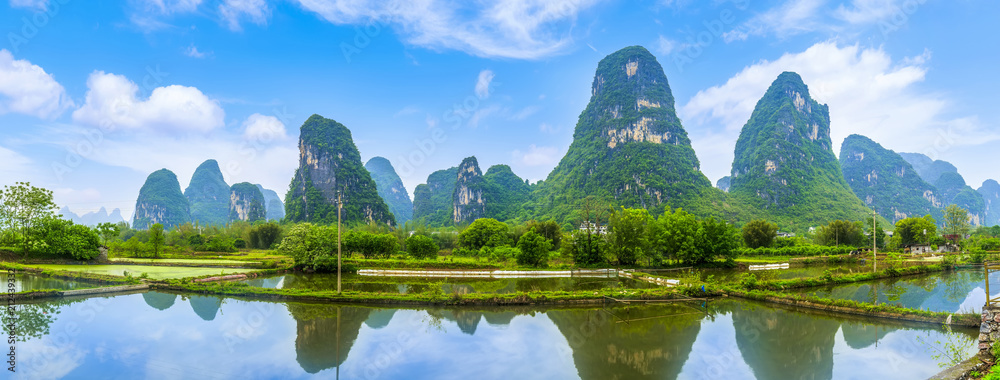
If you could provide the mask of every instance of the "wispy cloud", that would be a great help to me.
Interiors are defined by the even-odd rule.
[[[210,53],[203,52],[198,50],[196,46],[192,44],[187,48],[185,49],[184,54],[189,57],[201,59],[202,58],[206,58]]]

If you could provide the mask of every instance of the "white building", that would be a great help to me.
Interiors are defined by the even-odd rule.
[[[600,225],[593,223],[589,221],[584,221],[579,227],[580,232],[588,232],[588,229],[592,233],[596,233],[600,235],[605,235],[607,232],[607,225]]]

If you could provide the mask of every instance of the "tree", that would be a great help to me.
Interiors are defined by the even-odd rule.
[[[896,222],[894,230],[894,237],[899,237],[899,243],[901,247],[908,247],[917,244],[928,244],[930,240],[936,236],[937,232],[936,222],[930,215],[920,218],[916,217],[906,218]]]
[[[542,236],[532,231],[527,231],[520,239],[517,244],[517,247],[520,252],[516,254],[516,262],[520,265],[539,267],[543,267],[547,266],[549,252],[552,248],[552,243]]]
[[[436,259],[439,251],[439,248],[435,241],[427,236],[414,234],[406,239],[405,243],[407,251],[411,257],[419,259]]]
[[[660,233],[656,238],[656,244],[662,247],[665,255],[673,259],[681,260],[686,263],[695,261],[699,261],[698,256],[700,256],[696,242],[699,226],[697,218],[693,215],[686,212],[682,209],[678,209],[673,213],[668,209],[656,220],[660,225],[659,229]]]
[[[99,237],[95,231],[84,225],[75,225],[73,222],[53,217],[49,217],[40,221],[36,229],[41,237],[38,252],[51,257],[64,257],[79,260],[91,260],[99,254]]]
[[[532,220],[527,223],[527,229],[533,231],[549,240],[553,245],[553,249],[559,249],[560,247],[562,235],[562,229],[558,223],[553,220],[542,222]]]
[[[317,262],[336,253],[337,247],[337,230],[335,226],[319,226],[308,223],[300,223],[293,226],[288,230],[277,249],[280,253],[285,254],[293,258],[296,266],[314,268]]]
[[[345,234],[343,238],[343,249],[348,252],[355,253],[359,253],[367,259],[376,258],[387,258],[393,253],[398,252],[398,240],[393,236],[389,234],[374,234],[368,231],[356,230],[352,230]]]
[[[713,217],[701,221],[697,243],[698,250],[701,253],[692,264],[701,264],[713,261],[717,257],[721,256],[728,262],[732,262],[736,257],[740,239],[739,232],[735,227],[724,221],[717,220]]]
[[[609,223],[608,241],[610,250],[617,260],[619,265],[635,265],[640,257],[647,258],[647,263],[654,260],[658,262],[658,257],[653,257],[648,234],[651,218],[645,209],[627,209],[623,208],[612,214]]]
[[[149,243],[150,244],[154,254],[154,257],[158,257],[158,254],[164,242],[164,236],[163,225],[159,223],[156,223],[150,226],[149,231],[150,238]]]
[[[944,213],[945,231],[950,235],[955,242],[964,239],[966,234],[970,231],[971,227],[968,211],[954,204],[945,207]]]
[[[859,223],[842,220],[835,220],[826,225],[819,228],[817,235],[817,240],[821,245],[834,246],[846,245],[847,246],[861,246],[865,245],[865,238],[863,233],[863,229]]]
[[[876,222],[874,228],[869,228],[869,232],[866,239],[866,244],[870,244],[872,237],[872,233],[874,233],[876,246],[880,248],[884,248],[886,243],[886,234],[880,222]]]
[[[121,231],[121,227],[119,225],[106,222],[98,224],[96,230],[98,234],[102,240],[102,244],[106,246],[116,239],[117,239]]]
[[[253,227],[249,230],[248,235],[249,244],[250,248],[259,249],[270,249],[275,243],[279,242],[281,236],[282,230],[278,224],[271,222],[268,223],[260,224]]]
[[[777,225],[758,219],[750,222],[743,226],[742,231],[743,240],[747,247],[751,248],[770,247],[773,243],[777,235],[778,228]]]
[[[478,250],[484,247],[496,247],[506,245],[510,245],[508,234],[508,227],[506,224],[490,218],[481,218],[476,220],[460,233],[458,237],[459,245],[465,249]]]
[[[37,188],[26,182],[18,182],[13,186],[6,186],[0,192],[0,223],[16,234],[19,238],[18,242],[22,249],[22,257],[27,257],[30,251],[42,238],[35,228],[41,221],[54,215],[56,208],[51,191],[43,188]]]

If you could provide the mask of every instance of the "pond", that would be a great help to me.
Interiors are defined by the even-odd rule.
[[[474,278],[465,277],[445,278],[393,277],[375,276],[343,275],[341,289],[347,291],[355,291],[403,294],[428,292],[437,287],[445,294],[498,293],[507,293],[537,291],[561,291],[615,289],[625,288],[629,289],[652,288],[656,286],[647,282],[617,277],[577,277],[555,278]],[[321,290],[337,289],[336,274],[312,274],[296,273],[272,277],[251,279],[240,281],[256,287],[286,289]]]
[[[149,293],[21,305],[18,314],[26,339],[16,345],[17,378],[186,378],[231,379],[237,378],[454,379],[737,379],[926,378],[940,371],[938,354],[950,345],[968,357],[974,353],[976,330],[945,332],[934,326],[909,325],[791,310],[726,299],[702,303],[623,307],[557,308],[373,308],[344,305],[264,302],[183,294]]]
[[[253,271],[256,269],[226,268],[214,268],[158,266],[128,265],[69,265],[47,264],[31,264],[32,267],[49,270],[75,271],[98,274],[123,276],[127,273],[135,277],[139,276],[143,273],[147,273],[148,277],[152,279],[175,279],[225,273],[226,274],[244,273]]]
[[[874,271],[870,263],[866,265],[860,264],[814,264],[806,266],[801,264],[796,264],[788,268],[782,269],[753,270],[727,269],[716,269],[712,268],[669,271],[662,271],[657,274],[670,278],[681,279],[686,276],[697,276],[703,281],[708,280],[711,275],[713,281],[726,282],[737,282],[744,274],[751,273],[761,280],[784,280],[800,278],[820,277],[828,270],[834,275],[844,275],[870,272]]]
[[[97,287],[98,285],[79,281],[65,280],[36,274],[21,272],[17,272],[15,276],[15,292],[42,290],[67,290],[89,288]],[[7,274],[2,277],[6,280],[8,279]]]
[[[915,309],[944,312],[980,313],[986,300],[983,269],[941,272],[843,285],[801,289],[795,292],[824,298],[852,300],[873,303],[887,303]],[[991,276],[991,284],[998,285],[993,294],[995,298],[1000,292],[1000,273],[993,272]]]

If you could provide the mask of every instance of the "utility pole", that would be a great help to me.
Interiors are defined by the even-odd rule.
[[[876,212],[873,207],[873,227],[872,231],[873,241],[873,269],[877,272],[877,256],[876,227],[876,223],[877,216]]]
[[[342,205],[341,192],[338,192],[338,240],[337,244],[338,252],[338,259],[337,282],[337,287],[338,295],[341,294],[341,215]],[[339,312],[338,314],[338,320],[339,318]]]

